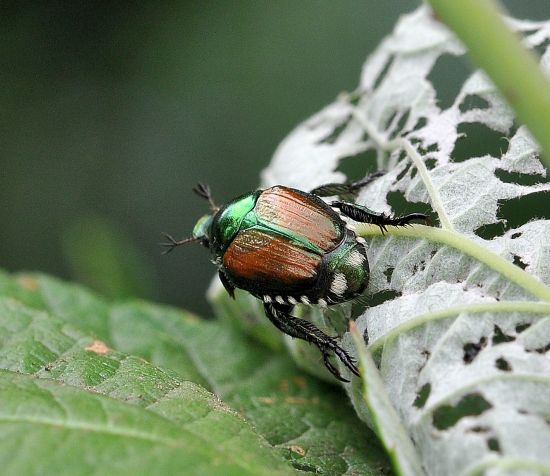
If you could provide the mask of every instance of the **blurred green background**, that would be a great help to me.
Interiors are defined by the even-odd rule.
[[[1,98],[2,110],[0,136],[0,267],[10,270],[37,270],[80,281],[113,298],[135,295],[175,304],[206,315],[209,311],[203,295],[214,273],[205,249],[191,245],[168,256],[160,256],[160,231],[168,231],[178,238],[188,236],[197,218],[206,211],[206,203],[190,192],[197,181],[208,181],[219,203],[258,186],[259,171],[267,165],[276,146],[295,125],[330,102],[339,92],[355,88],[364,58],[392,28],[399,15],[415,9],[419,0],[380,2],[372,0],[263,1],[249,0],[216,2],[1,2]],[[469,71],[466,60],[442,66],[434,80],[443,86],[441,101],[450,103],[461,82],[456,73]],[[549,0],[511,0],[504,3],[515,17],[550,19]]]

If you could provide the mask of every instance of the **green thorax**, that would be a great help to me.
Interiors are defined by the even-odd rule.
[[[237,198],[223,206],[213,217],[209,232],[210,246],[213,255],[220,256],[231,242],[240,229],[251,227],[245,221],[246,217],[251,214],[260,192],[251,192]]]

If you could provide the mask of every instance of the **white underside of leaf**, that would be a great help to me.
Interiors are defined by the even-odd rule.
[[[548,302],[550,279],[550,219],[538,217],[525,207],[525,220],[512,228],[501,204],[535,194],[550,205],[550,183],[537,146],[524,126],[517,126],[512,113],[485,75],[478,71],[466,78],[451,107],[440,109],[438,95],[428,77],[441,55],[464,55],[463,47],[424,7],[404,17],[364,65],[358,90],[339,99],[297,127],[277,149],[270,167],[263,172],[263,185],[284,184],[307,190],[324,183],[347,180],[337,169],[342,159],[374,149],[378,167],[388,172],[361,192],[356,201],[378,211],[391,212],[387,195],[398,192],[411,204],[407,212],[435,209],[448,232],[458,232],[465,242],[486,248],[489,258],[482,263],[460,247],[444,246],[437,242],[389,235],[369,239],[370,294],[392,291],[395,297],[367,310],[356,320],[359,331],[367,333],[370,347],[376,352],[386,390],[413,442],[427,474],[550,474],[550,310]],[[487,128],[507,138],[500,151],[475,157],[457,157],[455,147],[462,124]],[[550,22],[509,21],[522,36],[526,45],[537,48],[550,43]],[[454,421],[442,423],[442,415],[449,415],[449,409],[472,399],[482,406],[478,412],[463,413]],[[405,147],[410,144],[427,165],[424,177],[412,164]],[[500,271],[499,261],[521,265],[513,279]],[[360,416],[368,419],[360,398],[347,386]],[[550,71],[550,47],[542,52],[541,67]],[[486,227],[493,226],[492,239],[481,238]],[[346,336],[343,343],[353,352],[350,338]],[[423,389],[427,398],[418,403]],[[527,276],[527,284],[516,277]]]

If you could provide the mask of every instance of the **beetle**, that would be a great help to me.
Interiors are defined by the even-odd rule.
[[[232,298],[236,288],[243,289],[262,301],[266,315],[277,328],[287,335],[307,341],[318,347],[326,367],[338,380],[348,382],[329,359],[333,353],[352,374],[359,375],[355,362],[333,337],[327,335],[310,322],[291,315],[296,304],[330,306],[353,300],[364,292],[369,280],[369,267],[366,241],[356,234],[349,220],[377,225],[384,233],[387,226],[404,226],[415,220],[429,221],[426,215],[418,212],[399,217],[376,212],[358,204],[338,200],[327,203],[321,197],[352,196],[382,173],[376,172],[357,182],[325,184],[308,192],[280,185],[247,193],[236,198],[222,206],[217,206],[207,185],[199,184],[192,190],[210,203],[211,213],[201,217],[196,224],[190,238],[178,240],[165,233],[167,241],[163,245],[167,254],[178,246],[192,242],[198,242],[210,251],[210,259],[217,266],[220,281]]]

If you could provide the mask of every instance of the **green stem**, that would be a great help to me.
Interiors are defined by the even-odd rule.
[[[391,141],[363,116],[358,110],[354,109],[352,115],[356,121],[360,124],[374,142],[381,148],[390,152],[400,147],[403,148],[417,169],[430,197],[431,202],[434,209],[438,215],[442,227],[451,231],[455,230],[449,218],[444,209],[442,201],[438,191],[434,186],[424,162],[421,157],[411,143],[407,139],[399,138]]]
[[[550,288],[525,271],[484,247],[480,245],[465,235],[453,231],[420,225],[399,228],[395,227],[388,228],[387,234],[392,236],[422,239],[444,244],[459,250],[491,268],[535,296],[544,301],[550,302]],[[382,236],[381,230],[377,226],[362,224],[356,224],[356,232],[362,236]]]
[[[526,458],[516,457],[504,457],[500,456],[499,458],[493,457],[485,459],[468,468],[463,474],[465,476],[476,476],[486,474],[491,469],[499,469],[498,473],[505,472],[511,472],[514,470],[526,470],[533,473],[543,475],[550,475],[550,466],[542,464],[541,462],[530,460]]]
[[[382,378],[369,351],[366,347],[363,339],[353,320],[350,324],[350,332],[357,350],[363,389],[363,397],[368,408],[374,424],[374,429],[385,447],[391,459],[396,473],[400,475],[412,475],[425,476],[424,472],[413,443],[409,437],[405,428],[392,403],[383,383]]]
[[[371,352],[375,353],[389,341],[401,334],[423,325],[428,322],[445,319],[449,317],[457,316],[462,313],[480,313],[489,312],[502,313],[519,312],[537,314],[546,314],[550,315],[550,303],[533,302],[525,301],[502,301],[497,302],[472,304],[457,306],[444,309],[419,315],[397,326],[379,338],[371,342],[368,347]]]
[[[449,218],[444,209],[443,204],[438,191],[434,186],[424,162],[416,150],[408,140],[399,138],[398,143],[403,147],[417,169],[430,197],[432,205],[438,216],[442,227],[450,231],[454,231],[454,227],[451,223]]]
[[[454,31],[467,48],[471,57],[488,75],[513,109],[520,121],[524,122],[543,149],[543,159],[550,169],[550,136],[548,129],[550,122],[550,83],[538,65],[535,55],[521,45],[520,40],[506,25],[502,16],[502,11],[495,0],[428,0],[438,18]]]

